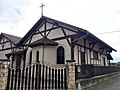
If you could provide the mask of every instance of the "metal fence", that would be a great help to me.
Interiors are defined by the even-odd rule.
[[[100,66],[86,65],[76,65],[76,71],[75,69],[76,73],[76,79],[88,78],[101,75],[107,74],[120,71],[120,67],[110,66]]]
[[[27,67],[15,70],[17,69],[13,68],[9,68],[8,73],[7,85],[6,90],[35,90],[48,89],[50,90],[55,89],[53,90],[57,89],[61,89],[59,90],[65,89],[63,90],[67,89],[67,81],[66,74],[66,70],[65,66],[64,68],[55,68],[45,65],[40,64],[36,63],[38,64],[31,65]]]

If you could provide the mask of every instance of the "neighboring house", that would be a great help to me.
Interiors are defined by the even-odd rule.
[[[6,54],[6,55],[12,62],[12,66],[16,65],[17,63],[17,67],[25,67],[25,65],[27,65],[38,62],[43,63],[45,63],[55,65],[62,65],[66,63],[66,60],[76,60],[76,64],[80,64],[78,65],[85,64],[91,64],[99,66],[107,66],[109,65],[109,61],[113,59],[111,55],[109,54],[113,51],[117,51],[88,31],[84,29],[65,23],[59,21],[43,16],[37,21],[37,22],[28,32],[19,42],[13,43],[10,36],[9,38],[8,35],[4,34],[1,35],[7,39],[4,40],[9,40],[10,43],[9,48],[13,51],[8,51],[6,52],[3,46],[4,42],[2,45],[3,39],[2,37],[1,40],[1,52],[0,50],[1,55]],[[16,43],[18,43],[17,46],[22,48],[22,50],[19,50],[19,49],[16,51],[12,50]],[[7,42],[9,41],[4,41]],[[12,41],[12,46],[11,44]]]
[[[2,33],[0,35],[0,59],[6,59],[8,58],[4,55],[11,52],[13,52],[17,49],[16,48],[17,43],[22,39],[19,37],[8,34]]]

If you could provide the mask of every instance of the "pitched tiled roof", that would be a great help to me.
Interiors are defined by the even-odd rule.
[[[17,51],[15,51],[5,54],[7,56],[13,55],[26,53],[28,48],[25,48],[25,49]]]
[[[8,34],[4,33],[2,33],[0,34],[4,36],[13,43],[16,44],[22,39],[19,37]]]

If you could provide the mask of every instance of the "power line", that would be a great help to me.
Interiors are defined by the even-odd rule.
[[[115,33],[120,32],[120,30],[117,30],[117,31],[106,32],[98,33],[95,34],[104,34]]]

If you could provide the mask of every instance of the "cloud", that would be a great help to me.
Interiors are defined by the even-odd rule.
[[[119,19],[120,13],[120,4],[119,6],[120,1],[118,0],[0,0],[0,32],[3,32],[19,36],[24,36],[36,22],[41,16],[41,9],[39,8],[41,4],[41,2],[45,4],[44,11],[44,15],[67,23],[78,27],[83,28],[87,30],[96,35],[97,35],[97,33],[107,32],[120,30],[120,17]],[[119,49],[120,40],[119,42],[120,34],[110,33],[112,34],[106,34],[97,36],[114,48],[118,50],[117,54],[114,54],[115,58],[116,56],[117,58],[120,53],[120,47]],[[112,35],[112,40],[111,38]]]
[[[30,3],[30,1],[28,0],[0,0],[0,14],[1,12],[0,17],[0,27],[2,31],[0,32],[5,31],[6,32],[8,30],[12,31],[13,30],[16,28],[19,23],[21,23],[21,22],[24,18],[25,9]]]

